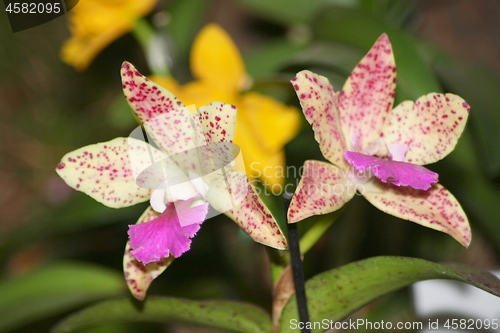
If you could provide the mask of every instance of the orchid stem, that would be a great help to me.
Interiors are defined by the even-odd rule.
[[[291,224],[287,224],[289,245],[293,275],[299,318],[302,323],[309,323],[309,316],[305,288],[305,281],[300,249],[298,228],[296,222]],[[287,211],[291,200],[291,194],[285,193],[284,197],[285,205],[285,212]],[[308,328],[304,327],[301,333],[309,333],[312,331]]]
[[[154,59],[155,55],[153,43],[157,35],[155,30],[147,20],[143,18],[139,18],[136,22],[132,30],[132,33],[141,46],[144,52],[149,66],[151,71],[156,75],[165,76],[171,76],[171,74],[167,64],[158,65],[156,59]]]

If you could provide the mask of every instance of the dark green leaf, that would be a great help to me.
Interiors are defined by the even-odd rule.
[[[298,66],[300,65],[304,66],[319,65],[332,68],[343,74],[346,78],[359,61],[365,54],[359,50],[359,48],[340,43],[322,41],[324,42],[314,42],[303,51],[294,56],[289,62],[290,65]]]
[[[301,0],[275,0],[271,1],[267,0],[241,0],[242,4],[249,9],[271,20],[284,25],[291,25],[299,22],[304,23],[311,20],[318,7],[321,2],[320,0],[311,0],[307,1]]]
[[[257,332],[271,333],[272,325],[269,316],[265,311],[254,305],[231,301],[196,301],[167,297],[148,297],[144,303],[134,302],[129,298],[123,298],[100,303],[87,308],[64,319],[53,329],[52,333],[70,332],[85,328],[112,323],[125,322],[156,322],[160,323],[181,322],[248,333]]]
[[[492,274],[486,271],[458,264],[439,264],[416,258],[390,257],[375,257],[346,265],[320,274],[305,282],[311,322],[320,322],[324,319],[330,319],[334,321],[341,320],[354,311],[383,295],[422,280],[435,279],[453,279],[470,284],[500,297],[500,281]],[[298,318],[296,300],[294,295],[285,307],[280,320],[281,332],[294,332],[290,326],[290,321]]]
[[[2,280],[0,284],[0,331],[4,332],[36,321],[49,316],[65,313],[69,310],[88,303],[121,294],[125,289],[123,276],[117,272],[99,267],[86,264],[68,263],[56,263],[23,276]]]
[[[176,54],[180,57],[187,57],[193,40],[196,34],[201,27],[203,21],[207,11],[207,8],[210,3],[209,1],[201,0],[179,0],[174,1],[169,11],[170,13],[170,21],[167,26],[167,29],[172,40],[176,48]]]
[[[303,47],[289,41],[279,41],[261,46],[245,56],[245,61],[247,72],[256,80],[273,76],[277,72],[285,65],[287,64],[289,59],[299,52]]]

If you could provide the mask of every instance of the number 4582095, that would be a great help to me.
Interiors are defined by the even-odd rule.
[[[498,319],[491,319],[493,320],[485,319],[447,319],[443,327],[449,329],[458,330],[456,329],[469,330],[494,329],[494,330],[499,328],[499,324]]]
[[[61,12],[61,4],[56,2],[54,3],[9,3],[6,9],[7,12],[16,14],[20,13],[29,14],[36,14],[45,13],[47,14],[54,13],[56,14]]]

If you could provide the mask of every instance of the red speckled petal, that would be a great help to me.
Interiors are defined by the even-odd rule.
[[[310,216],[326,214],[335,211],[339,209],[353,197],[356,192],[356,185],[350,181],[348,177],[349,169],[341,169],[334,165],[320,161],[308,160],[304,164],[304,169],[302,177],[291,201],[288,213],[288,223],[296,223]]]
[[[339,97],[339,105],[342,127],[348,146],[351,145],[351,151],[361,152],[367,147],[369,143],[378,138],[383,125],[393,105],[396,82],[396,69],[391,44],[386,34],[382,34],[364,58],[357,65],[344,85]]]
[[[299,99],[306,119],[311,124],[315,134],[315,139],[319,143],[322,154],[327,159],[341,168],[346,165],[343,155],[343,151],[347,149],[340,122],[340,115],[338,109],[338,105],[337,96],[327,78],[305,70],[298,73],[296,77],[291,81]]]
[[[161,259],[159,262],[154,262],[144,265],[135,259],[130,252],[133,249],[127,241],[123,262],[124,273],[127,285],[130,291],[135,298],[142,301],[145,298],[147,290],[154,279],[160,275],[171,263],[175,259],[173,256]],[[148,207],[138,220],[136,224],[152,221],[160,215],[150,207]]]
[[[438,182],[438,174],[431,171],[422,166],[404,162],[394,161],[364,154],[347,151],[345,151],[344,155],[347,161],[357,170],[361,172],[367,170],[371,170],[376,177],[385,183],[389,182],[397,186],[410,186],[416,189],[427,190],[431,187],[431,184]]]
[[[190,249],[191,242],[191,238],[195,236],[204,220],[208,212],[208,202],[191,208],[190,205],[193,199],[167,204],[167,208],[155,219],[148,222],[132,225],[129,226],[129,232],[130,244],[133,249],[131,253],[136,259],[144,264],[160,261],[163,258],[170,256],[178,257]]]
[[[433,185],[431,189],[426,191],[419,190],[408,187],[399,187],[389,184],[384,184],[375,179],[365,184],[365,190],[363,193],[366,199],[379,209],[394,216],[420,224],[426,227],[447,233],[454,238],[465,247],[469,246],[471,239],[471,232],[468,220],[463,210],[457,200],[449,191],[439,184]]]
[[[443,158],[453,150],[465,126],[469,113],[470,106],[460,97],[452,94],[442,94],[432,93],[421,97],[414,103],[410,101],[405,101],[392,110],[391,114],[383,128],[382,136],[387,143],[398,144],[404,144],[408,146],[408,150],[405,156],[405,162],[422,165],[433,163]]]
[[[229,171],[224,177],[220,177],[211,183],[206,198],[215,209],[225,214],[238,224],[256,242],[278,249],[286,249],[287,245],[286,240],[278,224],[267,207],[263,203],[255,191],[250,181],[245,174],[237,171]]]
[[[124,93],[127,98],[139,121],[143,123],[162,114],[168,113],[176,109],[185,107],[172,93],[163,87],[151,81],[142,75],[134,66],[127,62],[123,62],[121,69],[121,73]]]
[[[109,207],[116,208],[126,207],[149,200],[151,193],[151,189],[143,188],[136,185],[134,175],[140,172],[133,170],[129,157],[129,145],[126,138],[117,138],[110,141],[87,146],[76,150],[67,154],[62,158],[61,163],[57,166],[56,171],[59,175],[70,187],[83,192],[100,202]],[[141,165],[140,161],[136,162]]]
[[[199,119],[207,142],[232,142],[234,138],[237,108],[233,105],[220,102],[213,102],[207,105],[201,106],[198,110]]]
[[[151,81],[138,72],[131,64],[124,62],[121,71],[124,93],[129,103],[140,122],[144,124],[145,129],[160,149],[168,155],[173,157],[177,163],[181,165],[183,169],[199,172],[196,147],[204,144],[204,142],[199,142],[198,138],[203,138],[203,133],[197,133],[193,123],[195,120],[188,109],[184,107],[180,101],[167,90],[159,85]]]
[[[204,135],[207,145],[198,151],[201,161],[201,167],[203,176],[208,180],[212,178],[208,174],[218,169],[226,167],[233,162],[236,145],[232,144],[235,132],[236,112],[236,107],[232,105],[219,102],[212,102],[210,104],[200,107],[197,114],[201,128],[200,130]]]

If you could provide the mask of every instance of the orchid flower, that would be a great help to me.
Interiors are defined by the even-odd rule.
[[[140,1],[130,0],[112,1],[87,0],[79,2],[69,14],[69,18],[71,38],[66,41],[62,47],[61,56],[64,62],[71,65],[79,71],[85,70],[91,62],[104,48],[123,35],[132,30],[137,20],[152,11],[158,0],[146,0]]]
[[[377,208],[387,213],[449,234],[467,248],[471,239],[470,227],[466,216],[460,205],[450,192],[438,183],[438,175],[422,166],[442,159],[453,150],[465,126],[470,107],[463,99],[456,95],[432,93],[418,98],[416,102],[408,101],[403,102],[393,109],[396,81],[396,68],[391,43],[385,33],[376,42],[368,53],[356,66],[339,93],[335,93],[327,78],[308,71],[299,72],[292,81],[307,120],[311,124],[323,155],[330,163],[311,160],[305,162],[303,176],[292,199],[288,213],[289,223],[294,223],[313,215],[325,214],[340,209],[358,191]]]
[[[205,105],[211,101],[216,100],[235,105],[238,110],[236,125],[235,143],[240,146],[244,157],[244,168],[251,179],[261,179],[263,183],[271,188],[275,185],[283,185],[284,179],[285,158],[284,145],[292,139],[298,133],[300,126],[299,111],[294,107],[285,105],[267,96],[254,92],[242,92],[249,88],[251,82],[246,72],[243,60],[236,46],[227,33],[219,26],[215,24],[208,24],[200,32],[195,39],[190,56],[191,71],[196,80],[180,86],[174,79],[162,76],[154,76],[150,78],[171,91],[185,104]]]
[[[87,194],[108,207],[117,208],[125,207],[149,200],[150,205],[135,224],[130,226],[128,233],[130,240],[127,244],[124,259],[124,271],[129,289],[136,298],[143,299],[150,284],[174,259],[190,249],[191,239],[198,231],[201,225],[209,216],[208,205],[231,218],[257,242],[279,249],[286,249],[286,241],[275,219],[259,198],[246,175],[231,168],[234,150],[233,143],[236,107],[216,101],[200,108],[193,116],[172,93],[141,75],[131,64],[124,62],[121,73],[124,93],[137,118],[142,125],[128,138],[117,138],[108,142],[95,144],[78,149],[65,155],[57,168],[57,172],[69,186]],[[143,127],[148,139],[141,138]]]

